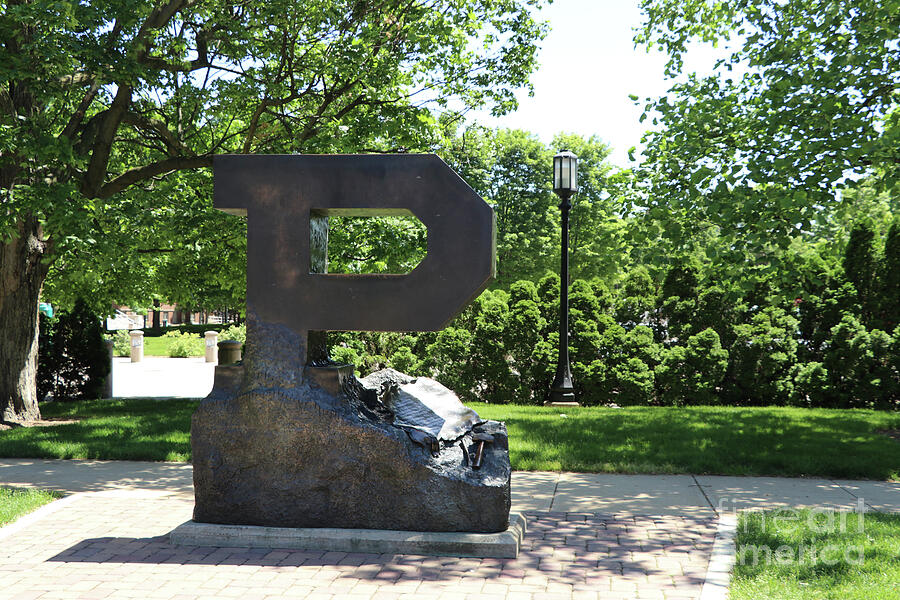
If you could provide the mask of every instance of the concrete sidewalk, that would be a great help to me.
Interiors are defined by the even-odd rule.
[[[659,515],[713,518],[719,513],[745,509],[759,509],[783,507],[821,507],[855,510],[861,501],[868,511],[900,512],[900,483],[864,481],[762,477],[697,476],[689,475],[631,475],[530,472],[514,472],[513,477],[513,510],[521,512],[584,513],[613,515]],[[149,462],[23,459],[0,459],[0,484],[32,486],[71,492],[87,492],[148,490],[193,498],[192,469],[190,464]]]
[[[713,585],[715,574],[718,516],[741,507],[824,506],[855,509],[861,501],[867,509],[900,510],[900,483],[795,479],[516,472],[513,476],[513,510],[524,512],[530,525],[518,559],[471,559],[310,551],[173,546],[167,534],[192,517],[192,466],[176,463],[0,459],[0,485],[34,486],[62,490],[72,494],[0,530],[0,600],[139,598],[166,600],[207,600],[236,597],[252,600],[308,599],[411,600],[426,597],[438,600],[515,600],[634,599],[681,600],[721,596],[726,584]],[[720,594],[707,596],[717,586]]]
[[[113,359],[113,396],[118,398],[139,397],[203,398],[212,390],[215,363],[206,363],[204,358],[171,358],[155,357],[144,357],[141,362],[133,363],[126,357],[117,357]]]

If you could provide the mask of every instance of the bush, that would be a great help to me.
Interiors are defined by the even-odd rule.
[[[853,285],[858,303],[861,309],[860,313],[861,321],[867,325],[871,325],[871,317],[877,310],[876,291],[877,293],[876,265],[874,243],[875,233],[867,223],[858,223],[852,229],[848,243],[845,250],[843,264],[845,278]]]
[[[493,403],[508,403],[515,399],[517,384],[507,359],[507,351],[504,345],[504,339],[508,324],[509,312],[505,293],[483,294],[476,302],[476,314],[474,334],[471,339],[470,347],[471,357],[470,361],[473,378],[476,383],[477,397],[483,401]]]
[[[168,353],[170,357],[177,358],[183,358],[195,356],[202,356],[205,352],[203,339],[197,335],[183,333],[175,331],[171,331],[162,336],[171,340],[168,345]]]
[[[615,401],[614,395],[616,388],[612,370],[623,358],[621,354],[622,342],[626,331],[608,315],[604,314],[596,321],[580,318],[571,323],[570,354],[572,371],[577,397],[585,404],[600,404]],[[554,340],[554,348],[558,344]]]
[[[674,346],[663,351],[661,363],[656,369],[655,374],[659,399],[662,403],[675,405],[712,404],[718,403],[719,399],[716,393],[727,369],[728,359],[728,352],[721,347],[719,337],[714,330],[707,328],[696,335],[689,337],[686,344]]]
[[[671,341],[684,343],[687,338],[693,333],[691,326],[694,320],[697,308],[698,286],[698,269],[692,264],[683,262],[675,265],[668,272],[662,286],[660,295],[658,299],[660,319],[665,323],[665,330],[661,332],[661,341]]]
[[[645,267],[641,266],[630,271],[625,277],[620,291],[621,297],[616,306],[616,318],[619,323],[627,328],[650,323],[652,319],[656,303],[656,291],[653,281]]]
[[[900,319],[900,216],[897,216],[890,228],[885,241],[884,254],[880,268],[880,283],[878,287],[879,295],[877,306],[878,311],[875,323],[877,327],[890,332],[897,326]]]
[[[100,398],[110,369],[108,353],[103,337],[100,317],[91,312],[85,303],[79,300],[70,312],[60,313],[55,320],[41,316],[37,381],[38,395],[41,399],[50,393],[55,401],[70,401]]]
[[[724,392],[727,403],[739,405],[746,404],[785,404],[791,399],[794,380],[793,368],[797,360],[797,342],[794,336],[798,321],[780,308],[768,307],[761,312],[753,316],[750,323],[734,326],[734,341],[729,350],[729,375]]]
[[[391,356],[389,360],[391,368],[406,374],[415,375],[419,372],[419,359],[413,354],[412,349],[407,346],[400,346]]]
[[[570,285],[569,350],[577,398],[583,404],[740,404],[900,408],[900,326],[890,334],[861,324],[861,309],[855,288],[821,260],[813,260],[801,270],[798,290],[779,288],[775,280],[762,279],[741,290],[733,281],[715,279],[709,272],[702,281],[697,268],[690,262],[670,269],[659,295],[646,269],[634,269],[612,295],[603,282],[576,280]],[[332,360],[352,363],[364,373],[388,365],[407,372],[431,374],[467,401],[539,403],[546,399],[556,369],[558,345],[559,278],[549,274],[537,282],[517,281],[506,290],[488,291],[471,303],[446,330],[435,333],[344,332],[332,334]],[[891,252],[900,256],[900,241],[894,239]]]
[[[654,396],[655,378],[654,371],[643,361],[638,358],[630,357],[620,364],[615,366],[612,371],[612,383],[618,393],[615,397],[616,404],[629,405],[641,405],[650,404]]]
[[[128,330],[115,330],[112,334],[108,334],[103,337],[114,342],[113,351],[114,356],[119,357],[126,357],[130,356],[131,342],[129,332]]]
[[[226,328],[221,331],[218,338],[219,341],[237,341],[242,344],[246,344],[246,327],[245,323],[240,325],[233,325]]]
[[[842,408],[864,407],[871,408],[897,408],[900,403],[900,384],[897,371],[896,336],[891,336],[880,330],[867,330],[853,315],[845,315],[839,324],[833,328],[825,353],[824,365],[829,375],[830,406]]]
[[[150,337],[163,337],[166,333],[173,332],[178,332],[186,334],[203,334],[207,331],[216,331],[221,332],[234,325],[228,323],[220,324],[210,324],[192,323],[190,324],[168,325],[169,326],[155,328],[151,327],[144,328],[145,336]]]
[[[504,344],[510,360],[510,368],[517,377],[517,388],[515,401],[522,403],[542,403],[553,377],[552,365],[555,353],[544,335],[547,325],[546,319],[542,316],[536,287],[534,283],[529,281],[518,281],[511,286],[510,291],[509,311],[504,338]]]
[[[362,360],[359,353],[355,348],[345,345],[336,345],[331,348],[330,356],[330,360],[336,364],[343,365],[353,365],[358,370],[362,363]]]
[[[829,401],[831,394],[828,371],[821,362],[798,363],[793,369],[793,387],[791,397],[791,403],[798,406],[813,407],[825,406]]]
[[[444,329],[438,333],[434,342],[428,346],[424,367],[430,371],[437,380],[453,391],[464,401],[471,401],[479,399],[474,389],[476,382],[471,362],[471,354],[472,334],[467,330],[451,326]]]

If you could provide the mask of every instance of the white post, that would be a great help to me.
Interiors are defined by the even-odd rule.
[[[218,361],[218,349],[217,342],[218,332],[214,331],[205,331],[205,362],[210,363],[210,362],[215,363]]]
[[[133,330],[129,332],[131,340],[130,356],[133,363],[142,361],[144,353],[143,340],[144,332],[140,330]]]

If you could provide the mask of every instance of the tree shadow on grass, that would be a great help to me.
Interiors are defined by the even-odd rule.
[[[131,408],[112,405],[101,411],[85,410],[69,412],[79,414],[80,421],[48,428],[20,428],[0,433],[0,456],[12,458],[35,458],[176,461],[190,460],[190,419],[196,404],[190,402],[173,404],[157,402]]]

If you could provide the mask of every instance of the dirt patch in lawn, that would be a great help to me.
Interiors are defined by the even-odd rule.
[[[2,423],[0,423],[0,431],[8,430],[17,427],[46,427],[77,423],[83,419],[77,418],[77,419],[57,417],[58,418],[52,418],[28,421],[27,421],[13,425]]]
[[[900,429],[885,429],[881,430],[878,430],[875,432],[893,439],[898,442],[900,442]]]

